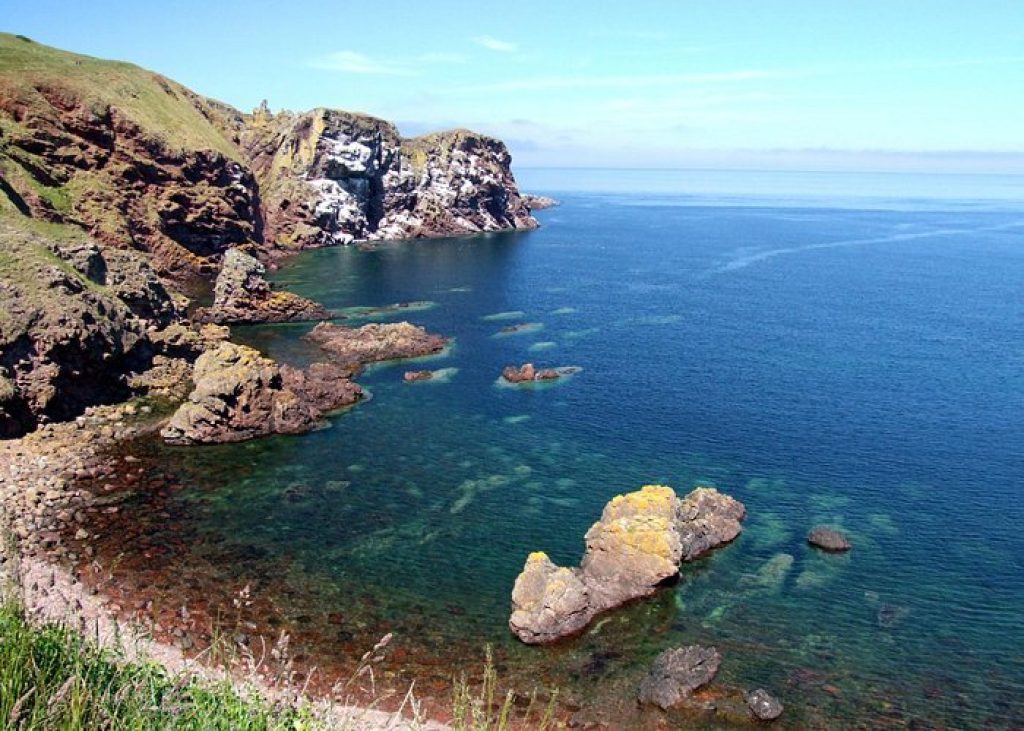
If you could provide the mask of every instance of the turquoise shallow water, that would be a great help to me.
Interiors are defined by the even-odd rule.
[[[163,581],[251,583],[280,624],[307,638],[306,652],[322,666],[392,629],[410,675],[438,682],[475,662],[486,642],[494,645],[503,671],[515,684],[541,679],[625,725],[643,725],[631,702],[636,682],[656,652],[681,643],[714,643],[724,654],[721,683],[769,688],[785,701],[790,726],[1019,727],[1024,724],[1024,506],[1024,203],[1004,178],[911,181],[785,176],[718,176],[700,193],[661,174],[526,171],[524,188],[557,195],[564,205],[541,213],[539,231],[309,252],[274,274],[275,283],[337,309],[427,301],[406,317],[456,339],[451,352],[415,367],[456,369],[441,383],[404,384],[402,364],[375,367],[359,378],[374,397],[313,434],[201,450],[139,445],[156,469],[184,486],[158,506],[162,517],[140,523],[146,546],[178,543]],[[506,630],[510,588],[529,550],[546,550],[557,562],[578,562],[584,533],[611,496],[656,481],[685,492],[697,484],[713,484],[744,501],[750,514],[742,537],[710,559],[685,568],[679,585],[608,616],[584,637],[556,648],[525,648]],[[308,326],[238,328],[236,335],[279,359],[302,364],[322,356],[300,337]],[[540,366],[580,366],[582,371],[552,387],[516,389],[495,385],[502,366],[529,360]],[[808,528],[825,521],[849,531],[856,547],[844,557],[815,554],[803,542]],[[504,336],[501,328],[522,323],[536,325]]]

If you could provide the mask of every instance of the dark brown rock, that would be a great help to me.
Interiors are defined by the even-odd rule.
[[[709,683],[715,677],[721,662],[721,657],[716,649],[694,645],[664,651],[656,658],[647,676],[641,683],[638,695],[639,703],[655,705],[664,710],[678,706],[688,699],[693,691]]]
[[[817,526],[810,531],[808,535],[807,540],[811,545],[828,552],[844,552],[851,549],[852,545],[847,536],[841,532],[826,526]]]

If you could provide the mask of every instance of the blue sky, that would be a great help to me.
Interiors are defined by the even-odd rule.
[[[207,0],[198,2],[3,0],[2,30],[28,35],[41,42],[97,56],[128,60],[161,72],[201,92],[248,111],[266,97],[273,109],[331,106],[367,112],[396,121],[405,134],[462,125],[500,136],[508,142],[518,166],[723,167],[1024,171],[1024,0],[700,0],[483,3],[452,0],[421,2]]]

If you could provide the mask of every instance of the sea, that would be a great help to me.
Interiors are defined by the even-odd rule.
[[[377,681],[400,690],[411,683],[440,709],[458,676],[476,677],[489,648],[502,688],[559,699],[574,713],[621,728],[654,728],[664,719],[636,705],[636,687],[659,651],[688,644],[714,645],[723,657],[714,686],[727,693],[763,687],[785,703],[782,728],[1024,728],[1024,176],[665,170],[524,169],[516,172],[522,189],[555,197],[561,205],[537,212],[538,230],[308,251],[288,261],[272,275],[274,286],[316,299],[356,324],[406,319],[454,339],[445,352],[420,361],[375,365],[358,378],[372,397],[310,433],[214,447],[168,447],[147,439],[131,447],[155,480],[134,489],[99,554],[119,582],[167,607],[187,604],[243,637],[288,635],[292,652],[324,679],[345,672],[386,632],[394,635]],[[529,552],[541,550],[565,566],[581,560],[584,534],[613,495],[663,483],[681,493],[711,485],[742,501],[749,512],[739,539],[683,569],[678,583],[599,618],[578,638],[546,647],[525,647],[507,630],[512,586]],[[234,337],[283,362],[301,365],[324,359],[300,323],[234,328]],[[512,387],[499,380],[503,367],[525,363],[580,370],[553,383]],[[823,523],[845,531],[854,545],[846,555],[823,554],[806,544],[808,530]],[[707,712],[688,721],[702,727],[743,727],[740,716]],[[432,381],[406,384],[402,373],[415,368],[438,371]]]

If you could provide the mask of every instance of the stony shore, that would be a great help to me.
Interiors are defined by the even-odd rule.
[[[295,686],[279,660],[269,659],[259,664],[244,661],[232,664],[210,662],[212,655],[194,652],[178,626],[134,619],[130,611],[84,578],[81,565],[94,562],[88,529],[91,514],[119,512],[118,502],[77,487],[77,480],[100,478],[115,471],[109,455],[117,445],[156,432],[165,421],[166,405],[136,402],[93,408],[73,422],[47,425],[22,438],[0,442],[0,529],[4,538],[0,547],[0,586],[18,598],[33,623],[65,623],[105,646],[120,649],[128,660],[153,660],[175,674],[186,673],[210,680],[228,679],[242,692],[255,692],[273,701],[294,701],[303,688]],[[340,728],[377,729],[444,729],[445,725],[431,721],[409,721],[403,714],[366,707],[368,699],[353,698],[314,701],[319,716]]]

